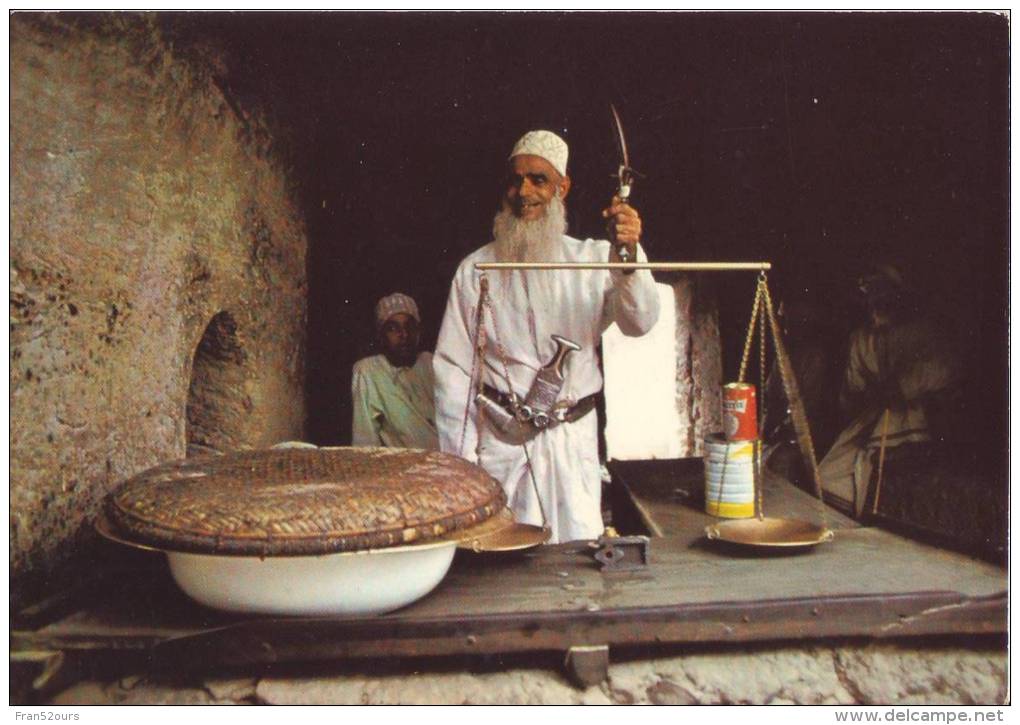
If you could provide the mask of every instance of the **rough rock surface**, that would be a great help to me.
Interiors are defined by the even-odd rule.
[[[259,702],[269,704],[487,704],[785,704],[846,705],[861,704],[994,705],[1003,703],[1007,695],[1006,655],[1003,650],[959,645],[924,647],[907,643],[841,644],[822,643],[802,646],[735,648],[611,663],[607,682],[583,690],[575,688],[555,669],[510,669],[498,672],[396,672],[384,675],[351,673],[308,676],[268,676],[257,680],[211,681],[190,686],[128,681],[105,684],[94,682],[81,683],[56,696],[52,704],[142,704]]]
[[[683,456],[702,456],[704,449],[704,438],[709,434],[722,430],[722,359],[718,312],[710,289],[697,276],[687,276],[674,284],[677,323],[676,340],[677,373],[676,402],[686,436],[683,442]]]
[[[952,648],[911,651],[885,647],[874,647],[866,650],[851,648],[837,648],[835,652],[836,671],[857,699],[868,702],[905,705],[914,704],[945,705],[955,704],[980,705],[1005,702],[1006,696],[1006,655],[991,657],[986,653]]]
[[[10,516],[10,563],[15,601],[24,574],[40,580],[89,539],[87,524],[104,495],[119,481],[161,461],[184,456],[188,442],[216,447],[256,447],[302,437],[306,238],[303,224],[262,122],[250,116],[218,87],[213,71],[175,56],[151,18],[129,15],[86,20],[60,15],[14,14],[10,23]]]

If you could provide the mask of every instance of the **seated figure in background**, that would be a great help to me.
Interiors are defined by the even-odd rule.
[[[856,517],[862,514],[871,483],[875,454],[879,449],[929,440],[929,429],[925,409],[932,400],[951,391],[959,376],[959,367],[948,340],[950,335],[920,311],[895,267],[883,265],[858,282],[868,310],[869,322],[853,332],[850,339],[847,366],[840,395],[840,407],[852,421],[839,435],[820,465],[820,474],[827,500]]]
[[[376,306],[376,322],[380,354],[361,359],[354,365],[352,384],[353,412],[352,445],[438,449],[438,441],[434,408],[434,383],[431,353],[418,351],[420,332],[420,315],[415,301],[407,295],[395,293],[381,299]]]

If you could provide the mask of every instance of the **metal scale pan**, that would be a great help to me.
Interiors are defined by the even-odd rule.
[[[521,551],[539,546],[548,541],[551,535],[549,528],[516,522],[511,511],[504,509],[478,526],[458,533],[458,548],[476,553],[503,552]]]
[[[806,548],[831,540],[834,535],[832,529],[802,520],[765,517],[761,518],[740,519],[721,522],[707,526],[705,532],[708,539],[744,546],[767,548]]]

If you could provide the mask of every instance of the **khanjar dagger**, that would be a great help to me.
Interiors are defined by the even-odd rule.
[[[615,124],[617,146],[620,158],[617,174],[618,185],[617,196],[621,203],[627,204],[635,175],[640,175],[630,165],[628,151],[620,117],[614,105],[610,104]],[[625,244],[617,244],[617,254],[623,262],[631,262],[630,255]]]
[[[557,400],[565,381],[564,364],[569,353],[582,349],[579,345],[559,335],[551,335],[558,348],[553,357],[537,374],[523,404],[519,404],[514,396],[509,410],[498,402],[488,397],[484,390],[476,395],[475,402],[508,441],[514,444],[521,444],[531,439],[544,429],[558,424],[564,420],[565,408],[558,408]]]

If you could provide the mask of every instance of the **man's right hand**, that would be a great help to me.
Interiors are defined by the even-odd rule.
[[[623,262],[619,254],[619,248],[622,244],[629,256],[629,261],[634,261],[636,257],[636,247],[640,240],[642,229],[642,222],[638,211],[627,203],[621,202],[618,196],[614,196],[609,207],[603,210],[602,216],[607,219],[607,231],[612,247],[609,258],[610,262]]]

